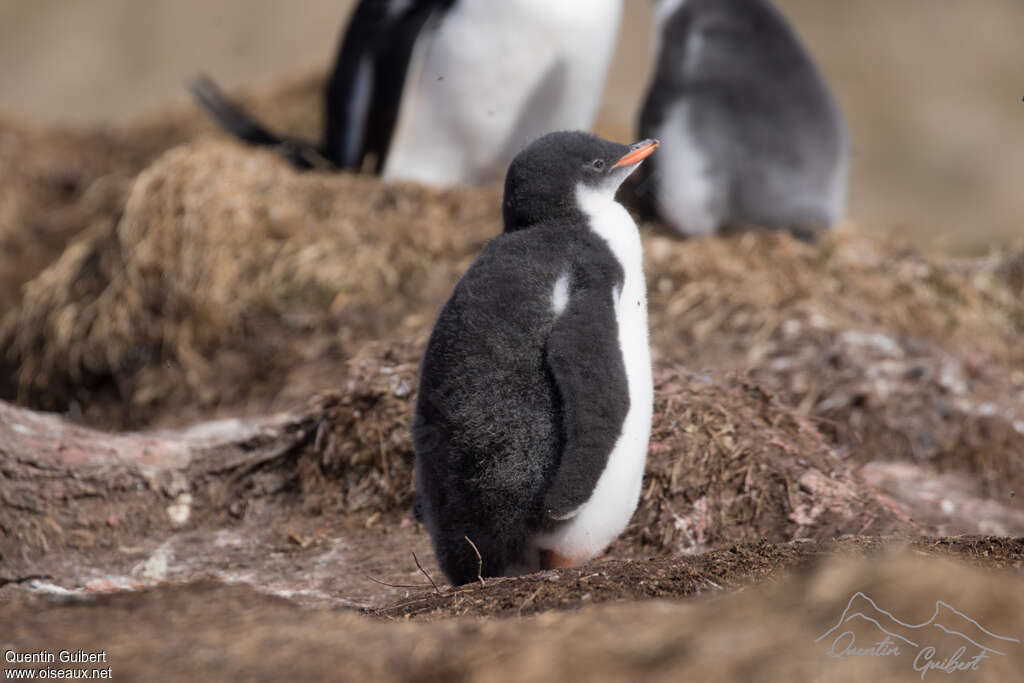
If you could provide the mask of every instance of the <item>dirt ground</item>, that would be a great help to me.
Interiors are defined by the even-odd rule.
[[[580,568],[446,587],[424,530],[412,517],[410,422],[419,358],[436,311],[483,244],[501,228],[498,188],[438,191],[347,174],[295,173],[272,152],[249,150],[225,140],[191,107],[183,104],[97,128],[65,129],[8,117],[0,122],[0,652],[105,651],[114,680],[535,680],[555,677],[603,680],[923,680],[917,665],[943,662],[957,680],[1015,680],[1024,662],[1024,344],[1024,247],[998,235],[996,184],[976,219],[993,248],[981,257],[920,247],[923,241],[886,237],[888,217],[860,230],[848,226],[813,246],[779,234],[747,233],[681,242],[656,225],[643,225],[656,398],[651,446],[640,505],[625,533],[600,558]],[[314,70],[240,91],[248,105],[286,132],[315,135],[322,72]],[[866,22],[873,3],[859,3],[836,23],[809,2],[782,3],[807,19],[812,47],[829,50],[827,25]],[[32,21],[58,26],[77,15],[51,2]],[[958,5],[928,30],[942,36],[949,20],[987,22]],[[956,221],[943,202],[924,203],[928,216]],[[0,12],[29,22],[27,6],[1,5]],[[879,32],[897,31],[909,2]],[[967,49],[1002,54],[995,40]],[[843,58],[826,62],[841,73]]]
[[[409,600],[367,617],[349,610],[312,610],[241,585],[207,582],[168,584],[148,591],[100,596],[49,598],[32,595],[5,610],[10,630],[0,640],[26,652],[63,648],[104,653],[115,680],[269,680],[512,681],[563,678],[594,680],[906,681],[938,678],[944,671],[924,668],[929,663],[953,663],[949,674],[957,680],[1014,681],[1023,659],[1019,637],[1021,603],[1020,578],[1003,570],[981,570],[922,553],[845,557],[814,547],[793,553],[804,566],[784,577],[759,576],[750,587],[723,591],[714,568],[690,568],[687,561],[634,565],[598,564],[583,570],[560,570],[518,581],[499,580],[421,599],[441,606],[428,623],[408,623]],[[854,607],[885,629],[887,636],[866,621],[848,621]],[[504,618],[443,617],[453,613],[502,613]],[[1021,568],[1020,543],[1002,559]],[[859,645],[864,654],[848,654]]]

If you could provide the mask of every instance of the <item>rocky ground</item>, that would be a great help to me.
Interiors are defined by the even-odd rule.
[[[424,336],[456,279],[500,225],[498,188],[441,192],[350,175],[297,174],[270,152],[248,150],[217,137],[195,112],[182,110],[103,132],[70,132],[0,122],[0,399],[0,650],[105,649],[115,678],[486,680],[562,677],[737,680],[917,680],[914,662],[946,660],[965,641],[964,659],[988,653],[963,679],[1014,680],[1024,661],[1021,578],[1024,571],[1024,251],[1010,247],[970,260],[934,254],[846,229],[811,246],[783,235],[752,233],[681,242],[654,225],[643,226],[656,386],[654,429],[642,500],[629,528],[604,556],[584,567],[452,588],[444,585],[424,533],[409,513],[412,492],[409,424]],[[247,101],[283,130],[314,134],[317,75],[249,93]],[[859,590],[858,609],[892,633],[903,651],[836,657],[849,643],[832,630]],[[844,626],[865,649],[883,638],[863,619]]]

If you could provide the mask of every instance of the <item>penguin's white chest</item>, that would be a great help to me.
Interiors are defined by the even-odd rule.
[[[653,381],[648,334],[646,288],[642,263],[642,246],[636,225],[625,209],[605,194],[581,189],[577,198],[589,217],[592,230],[606,241],[623,269],[624,279],[621,291],[612,292],[618,328],[618,340],[626,375],[629,398],[629,409],[606,465],[590,497],[574,517],[552,532],[541,535],[535,541],[539,548],[552,550],[577,562],[585,561],[597,555],[624,530],[637,505],[640,495],[651,427],[653,408]]]
[[[672,108],[664,123],[652,133],[662,141],[666,153],[653,160],[658,184],[657,199],[661,213],[670,225],[686,236],[697,236],[707,234],[717,230],[723,220],[721,194],[726,182],[724,178],[715,178],[711,172],[711,164],[699,141],[692,131],[689,103],[681,102]]]
[[[384,174],[388,180],[412,180],[440,186],[500,181],[509,162],[530,141],[553,130],[590,128],[599,104],[605,76],[617,36],[622,0],[460,0],[443,16],[434,34],[417,42]]]

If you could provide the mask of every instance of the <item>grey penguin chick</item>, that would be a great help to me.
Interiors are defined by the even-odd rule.
[[[797,235],[808,236],[837,222],[844,212],[848,163],[848,139],[842,113],[824,79],[784,17],[766,0],[656,0],[656,28],[659,40],[656,71],[639,118],[640,135],[660,138],[664,150],[638,175],[636,192],[642,209],[684,235],[697,236],[728,227],[756,226],[791,229]]]
[[[485,576],[512,575],[544,567],[569,566],[594,558],[625,528],[638,502],[651,427],[653,392],[641,243],[635,222],[614,197],[620,185],[659,144],[649,139],[627,147],[583,132],[557,132],[539,138],[514,158],[506,175],[503,203],[504,232],[489,242],[459,282],[440,313],[425,350],[413,426],[417,511],[431,536],[439,564],[454,586]]]

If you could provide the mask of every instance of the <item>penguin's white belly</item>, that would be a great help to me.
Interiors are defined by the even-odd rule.
[[[585,190],[581,195],[581,203],[589,215],[592,229],[606,240],[624,270],[624,281],[621,292],[613,292],[619,343],[627,381],[630,405],[621,430],[604,469],[590,497],[572,518],[553,531],[536,536],[534,543],[539,549],[552,550],[577,562],[583,562],[597,555],[624,530],[636,508],[640,496],[651,427],[653,408],[653,382],[648,334],[646,288],[642,265],[642,247],[638,230],[628,213],[619,203],[603,201],[599,194],[585,196]]]
[[[652,160],[655,166],[657,189],[656,197],[661,216],[676,231],[689,236],[703,235],[718,230],[722,219],[718,194],[721,190],[721,183],[712,177],[710,164],[700,145],[691,132],[688,104],[680,103],[669,111],[664,124],[653,133],[661,142],[663,151]]]
[[[440,186],[499,182],[513,156],[532,140],[556,129],[589,129],[598,107],[619,24],[622,0],[461,0],[444,16],[434,35],[418,42],[403,95],[400,113],[383,176],[391,180],[412,180]]]

